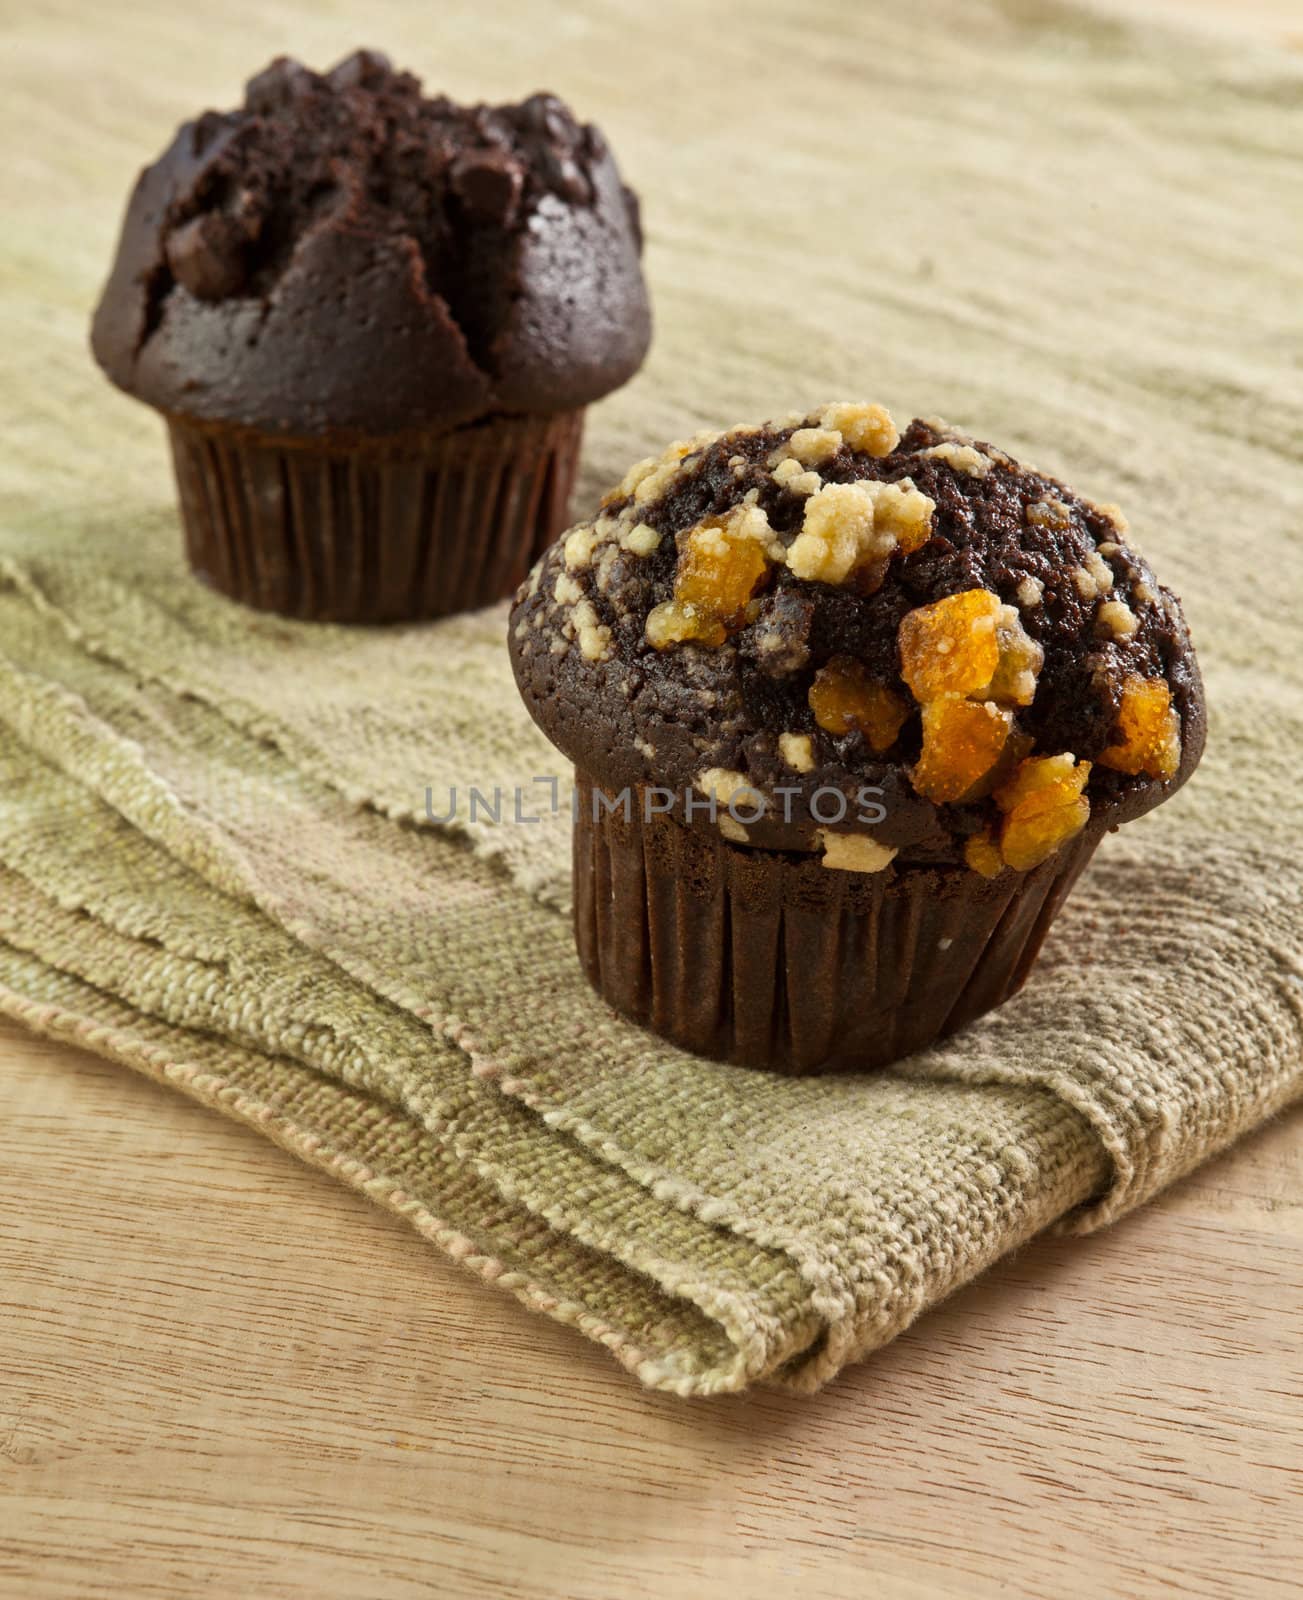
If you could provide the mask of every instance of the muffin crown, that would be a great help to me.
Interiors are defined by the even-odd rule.
[[[381,433],[454,426],[498,412],[533,413],[578,408],[625,381],[639,367],[650,338],[650,316],[639,264],[641,237],[637,204],[596,127],[580,124],[556,97],[540,93],[517,105],[461,107],[444,97],[424,97],[418,79],[363,50],[322,76],[281,57],[248,83],[243,108],[186,122],[160,160],[143,172],[129,204],[115,263],[93,322],[94,355],[117,385],[168,413],[288,434]]]
[[[937,420],[914,420],[902,436],[882,407],[845,402],[772,423],[701,435],[633,468],[600,509],[544,557],[516,601],[510,640],[522,694],[543,731],[585,772],[607,788],[662,787],[689,816],[688,793],[749,797],[744,824],[733,810],[690,819],[753,846],[824,851],[830,865],[878,871],[903,851],[903,861],[962,861],[985,875],[1032,868],[1089,823],[1105,827],[1138,815],[1174,791],[1196,765],[1205,736],[1202,685],[1179,604],[1129,542],[1121,514]]]

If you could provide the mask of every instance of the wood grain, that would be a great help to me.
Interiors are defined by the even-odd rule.
[[[401,1224],[251,1134],[101,1061],[0,1027],[0,1595],[6,1600],[195,1600],[514,1595],[584,1600],[637,1595],[1004,1597],[1292,1596],[1303,1559],[1303,1110],[1283,1118],[1116,1228],[1082,1242],[1039,1241],[946,1304],[879,1356],[812,1400],[769,1395],[694,1404],[646,1393],[572,1333],[527,1313],[437,1257]],[[1097,0],[1101,8],[1191,18],[1291,43],[1303,40],[1297,0]]]
[[[13,1600],[359,1597],[398,1600],[432,1593],[556,1597],[768,1595],[967,1597],[1292,1595],[1303,1552],[1303,1111],[1284,1118],[1117,1228],[1080,1242],[1040,1241],[957,1297],[876,1358],[811,1400],[769,1394],[696,1404],[644,1392],[571,1332],[528,1314],[436,1256],[401,1225],[249,1133],[99,1060],[0,1027],[4,1117],[0,1193],[3,1396],[0,1400],[0,1595]]]

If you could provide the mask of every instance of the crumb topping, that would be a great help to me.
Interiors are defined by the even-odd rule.
[[[820,818],[805,784],[790,790],[779,819],[776,793],[797,774],[820,773],[850,797],[857,782],[883,795],[887,819],[875,833],[916,860],[964,861],[976,872],[1026,871],[1085,826],[1093,807],[1135,816],[1153,784],[1181,770],[1182,736],[1203,708],[1180,608],[1121,534],[1123,524],[1052,479],[947,426],[913,422],[901,437],[882,408],[841,403],[765,425],[682,441],[629,474],[592,523],[580,524],[545,561],[543,588],[521,594],[531,628],[513,622],[513,655],[560,658],[542,674],[585,708],[564,740],[599,769],[627,750],[640,761],[630,777],[690,791],[703,769],[729,793],[746,780],[771,802],[759,820],[729,818],[726,838],[742,828],[756,848],[812,850]]]
[[[884,483],[872,480],[824,485],[807,501],[801,531],[786,552],[787,567],[800,579],[841,585],[855,572],[873,562],[887,559],[898,550],[913,551],[929,538],[934,504],[907,479],[899,483]]]
[[[638,556],[645,557],[651,555],[659,546],[662,536],[657,530],[645,523],[639,523],[620,538],[621,546]]]
[[[715,822],[721,834],[734,843],[749,843],[749,838],[745,824],[730,812],[729,807],[748,810],[757,820],[766,808],[766,800],[741,772],[720,768],[709,768],[700,772],[694,781],[697,788],[704,794],[713,799],[716,805]]]
[[[1083,565],[1073,571],[1073,581],[1080,595],[1087,601],[1107,595],[1114,586],[1115,576],[1112,569],[1096,549],[1088,554]]]
[[[823,852],[821,865],[830,869],[870,874],[884,870],[898,854],[897,849],[883,845],[867,835],[834,832],[827,829],[819,829],[816,836]]]
[[[591,524],[578,524],[566,537],[563,546],[567,570],[573,571],[587,567],[591,562],[595,550],[609,539],[612,526],[611,519],[600,517]]]
[[[774,469],[772,475],[774,482],[794,493],[809,496],[818,492],[822,484],[822,480],[816,472],[803,468],[801,464],[795,457],[787,456],[782,459]]]
[[[1125,602],[1118,600],[1109,600],[1101,604],[1097,613],[1098,621],[1117,639],[1131,638],[1136,632],[1139,625],[1136,615]]]
[[[811,735],[784,731],[779,734],[777,743],[780,756],[786,764],[801,773],[807,773],[814,769],[814,756]]]
[[[1120,507],[1112,503],[1102,503],[1088,502],[1098,514],[1109,522],[1120,538],[1126,539],[1130,532],[1128,520]]]
[[[951,440],[946,440],[939,444],[931,447],[921,453],[941,460],[957,471],[972,477],[982,478],[988,475],[992,469],[992,459],[972,446]]]
[[[577,603],[573,612],[575,636],[585,658],[591,661],[607,659],[611,655],[613,639],[610,629],[601,622],[591,602],[585,599]]]
[[[840,432],[824,428],[801,428],[793,432],[786,444],[787,454],[803,467],[812,468],[822,465],[833,457],[842,446],[843,438]]]
[[[889,412],[882,405],[844,402],[827,405],[819,414],[823,428],[837,433],[852,449],[864,452],[876,458],[884,458],[892,453],[899,443],[900,434]]]

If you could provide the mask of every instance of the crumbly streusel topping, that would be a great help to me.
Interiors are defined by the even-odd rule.
[[[1182,712],[1201,715],[1197,677],[1178,607],[1128,542],[1124,518],[939,420],[915,421],[902,434],[882,406],[837,402],[769,424],[698,434],[639,464],[543,563],[554,579],[517,605],[521,622],[543,609],[545,633],[566,643],[556,676],[576,697],[614,704],[614,679],[625,708],[605,725],[618,742],[625,717],[673,769],[679,744],[694,770],[774,797],[782,784],[876,780],[899,812],[876,826],[815,826],[799,798],[790,847],[824,850],[827,865],[863,871],[918,837],[943,854],[946,838],[975,871],[1028,870],[1086,825],[1094,802],[1113,807],[1131,786],[1165,784],[1181,768]],[[748,843],[775,842],[778,807],[747,828]],[[853,869],[842,838],[871,842]]]

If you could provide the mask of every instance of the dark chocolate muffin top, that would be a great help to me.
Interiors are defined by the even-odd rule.
[[[1122,515],[938,421],[915,420],[902,436],[880,406],[835,403],[805,416],[699,436],[635,467],[588,521],[544,555],[515,602],[509,643],[525,703],[547,736],[609,794],[655,790],[652,806],[756,848],[823,851],[828,866],[876,871],[890,862],[964,863],[985,875],[1032,868],[1085,826],[1109,827],[1145,812],[1177,789],[1199,761],[1206,726],[1202,684],[1180,606],[1127,539]]]
[[[91,346],[116,385],[165,412],[292,435],[375,434],[455,426],[497,413],[537,413],[581,407],[627,380],[642,362],[651,335],[637,206],[597,128],[579,124],[559,99],[540,93],[518,105],[462,107],[443,97],[425,98],[418,79],[363,50],[322,76],[280,57],[248,84],[243,108],[186,122],[161,158],[142,173],[129,204],[115,262],[94,319]]]

